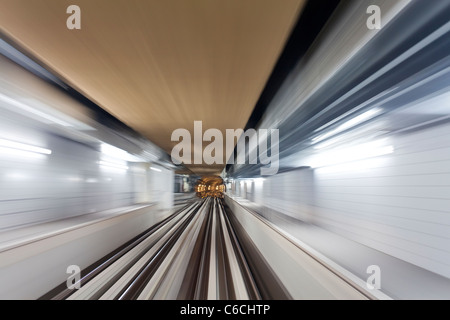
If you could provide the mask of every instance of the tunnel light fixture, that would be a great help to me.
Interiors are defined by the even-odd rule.
[[[112,158],[119,159],[124,161],[135,162],[139,162],[142,160],[141,159],[131,154],[126,151],[111,145],[110,144],[102,143],[100,148],[102,153]]]
[[[358,161],[366,159],[373,158],[393,153],[395,151],[394,146],[390,145],[386,143],[385,139],[382,139],[346,148],[341,149],[337,148],[326,152],[320,153],[313,161],[313,165],[311,165],[312,168],[316,168],[330,166]]]
[[[4,139],[0,139],[0,147],[8,149],[18,150],[28,152],[40,154],[49,155],[52,153],[52,150],[21,143]]]
[[[255,183],[255,186],[262,186],[265,180],[265,178],[259,177],[257,178],[253,178],[253,182]]]
[[[330,137],[364,122],[370,119],[381,112],[382,108],[374,108],[351,119],[334,129],[324,134],[318,136],[312,139],[312,142],[315,143],[319,142]]]
[[[378,123],[368,124],[363,127],[355,129],[350,132],[343,134],[333,138],[328,139],[313,146],[314,150],[321,150],[347,141],[351,141],[355,142],[358,140],[369,141],[373,141],[381,136],[385,135],[390,132],[386,130],[383,130],[381,122],[376,122]]]
[[[162,170],[154,167],[150,167],[151,170],[158,172],[162,172]]]
[[[100,160],[102,161],[98,161],[98,164],[101,166],[109,168],[119,169],[124,170],[128,170],[129,168],[128,166],[116,163],[114,163],[106,161]]]

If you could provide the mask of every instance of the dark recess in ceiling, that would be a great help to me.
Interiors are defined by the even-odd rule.
[[[245,129],[255,128],[268,106],[286,78],[300,60],[305,54],[320,32],[340,2],[342,0],[309,0],[300,14],[296,24],[293,29],[282,53],[279,58],[251,115]]]
[[[343,0],[309,0],[299,15],[298,19],[274,68],[264,88],[246,125],[245,130],[255,128],[272,100],[289,74],[306,53],[337,7]],[[227,172],[231,165],[227,164],[226,169]]]

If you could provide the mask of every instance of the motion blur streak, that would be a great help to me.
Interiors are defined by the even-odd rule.
[[[28,5],[44,14],[45,22],[37,13],[22,15],[28,1],[0,0],[0,85],[0,299],[446,299],[450,299],[450,13],[450,2],[417,0],[268,1],[108,1],[109,13],[97,2],[79,0],[83,21],[79,30],[56,29],[66,15],[63,1],[37,0]],[[241,128],[278,133],[270,144],[247,143],[243,134],[233,146],[246,145],[246,161],[225,158],[222,164],[177,165],[172,162],[170,132],[200,123],[220,133]],[[267,162],[253,160],[262,150],[279,159],[276,174],[263,175]],[[369,6],[381,9],[380,29],[368,28]],[[304,52],[296,51],[295,59],[288,55],[298,37],[308,44]],[[199,137],[200,144],[188,149],[202,154],[207,143]],[[83,270],[71,278],[68,270]],[[66,280],[81,287],[73,291]],[[323,21],[314,28],[313,20]]]
[[[379,265],[381,272],[382,291],[394,298],[409,299],[450,298],[449,205],[450,121],[450,2],[427,4],[422,1],[386,1],[377,3],[386,17],[380,30],[370,30],[359,27],[367,1],[349,1],[340,5],[304,58],[291,73],[269,105],[258,126],[262,128],[278,128],[280,132],[280,174],[259,181],[258,166],[236,165],[228,167],[226,183],[229,195],[242,204],[258,212],[287,232],[310,245],[362,278],[368,278],[367,268],[371,265]]]

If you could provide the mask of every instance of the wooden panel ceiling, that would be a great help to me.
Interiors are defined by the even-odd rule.
[[[0,29],[69,84],[117,118],[143,135],[169,153],[176,142],[170,142],[172,130],[184,127],[192,132],[194,120],[203,120],[203,129],[216,128],[222,131],[244,127],[280,54],[299,13],[305,4],[303,0],[76,0],[0,0]],[[69,30],[65,27],[68,15],[65,8],[76,3],[81,9],[81,30]],[[219,173],[224,165],[196,165],[189,168],[200,174]]]

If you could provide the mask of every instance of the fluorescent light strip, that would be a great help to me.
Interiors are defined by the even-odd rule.
[[[135,156],[122,149],[116,147],[106,143],[102,143],[101,146],[101,152],[106,155],[113,158],[129,162],[142,162],[144,161],[140,158]]]
[[[11,156],[17,158],[23,159],[28,158],[41,159],[47,157],[47,155],[33,152],[16,149],[9,148],[0,146],[0,156]]]
[[[125,165],[122,165],[105,161],[98,161],[98,164],[102,166],[118,169],[121,169],[125,170],[129,169],[129,167]]]
[[[322,153],[316,158],[311,166],[313,168],[317,168],[327,166],[331,166],[344,163],[348,163],[365,159],[372,158],[384,155],[391,154],[395,151],[394,146],[390,145],[383,146],[384,140],[379,140],[373,142],[361,144],[359,145],[347,148],[335,150],[331,150],[327,152]]]
[[[101,151],[102,153],[115,158],[122,158],[127,156],[127,152],[121,149],[105,143],[104,142],[101,146]]]
[[[388,133],[388,131],[380,130],[380,127],[377,125],[373,125],[369,126],[365,126],[364,128],[356,129],[349,133],[335,137],[337,138],[332,138],[318,144],[313,147],[316,150],[320,150],[328,147],[332,145],[346,141],[353,141],[353,142],[363,139],[367,141],[376,139],[380,136]],[[377,129],[379,131],[372,132]],[[364,138],[360,137],[364,136]]]
[[[336,134],[343,131],[362,123],[368,120],[381,112],[381,108],[376,108],[368,111],[347,121],[335,129],[329,132],[319,136],[312,139],[313,142],[316,143]]]
[[[43,148],[29,145],[12,141],[3,139],[0,139],[0,147],[4,147],[6,148],[19,150],[29,152],[35,153],[44,154],[48,155],[52,153],[52,151],[48,149]]]

